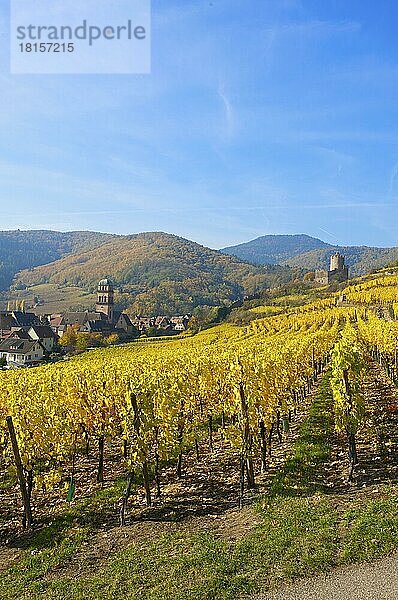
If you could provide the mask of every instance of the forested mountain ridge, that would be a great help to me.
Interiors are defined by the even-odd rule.
[[[297,255],[313,250],[328,247],[328,244],[319,239],[303,234],[297,234],[295,235],[266,235],[238,245],[224,248],[220,251],[226,254],[235,256],[244,261],[259,265],[270,264],[279,264]]]
[[[231,302],[248,295],[257,293],[265,288],[285,283],[296,277],[296,271],[286,266],[265,267],[252,265],[180,237],[160,232],[151,232],[119,237],[105,243],[95,249],[69,255],[49,264],[20,272],[14,279],[13,288],[20,289],[46,283],[58,286],[76,286],[92,291],[96,289],[97,283],[103,277],[110,276],[124,301],[130,301],[131,312],[153,314],[189,311],[200,305],[217,305]]]
[[[328,268],[331,254],[337,251],[344,255],[348,266],[350,276],[364,275],[372,271],[385,267],[398,261],[398,248],[382,248],[362,246],[328,246],[325,248],[315,250],[298,255],[283,262],[283,264],[295,267],[311,270]]]
[[[110,234],[83,231],[69,232],[65,233],[45,230],[27,231],[15,230],[17,231],[0,231],[0,290],[6,290],[11,284],[14,277],[19,271],[50,263],[69,254],[95,248],[114,237]]]
[[[298,235],[269,235],[261,237],[243,244],[222,249],[223,253],[238,257],[242,260],[258,265],[271,264],[278,264],[301,268],[309,271],[328,268],[331,254],[337,251],[344,255],[351,275],[361,275],[398,261],[398,248],[385,248],[362,246],[341,246],[328,244],[317,238],[302,234]]]

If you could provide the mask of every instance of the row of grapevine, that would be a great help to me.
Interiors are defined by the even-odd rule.
[[[397,301],[398,275],[383,276],[385,277],[378,276],[373,278],[345,288],[343,292],[349,302],[361,305],[391,305]]]
[[[365,320],[360,320],[358,324],[358,329],[361,337],[366,344],[373,359],[384,367],[389,377],[398,384],[398,321],[388,321],[378,318],[375,314],[370,313]]]
[[[200,445],[216,423],[222,423],[222,436],[231,451],[240,457],[242,489],[244,479],[249,487],[254,485],[254,460],[260,456],[262,467],[266,466],[267,445],[291,412],[299,408],[313,380],[323,367],[343,320],[355,318],[352,309],[324,309],[310,313],[285,315],[261,320],[244,330],[225,326],[188,339],[152,345],[97,351],[63,363],[21,372],[0,373],[0,444],[1,470],[15,467],[16,458],[5,416],[12,418],[27,491],[26,497],[31,497],[33,487],[38,485],[57,486],[71,477],[69,496],[73,495],[75,457],[95,441],[98,451],[97,481],[102,482],[106,440],[120,440],[121,454],[129,480],[123,505],[122,520],[132,482],[139,472],[145,488],[147,503],[151,504],[154,480],[157,494],[161,492],[161,465],[175,459],[178,477],[182,474],[184,452],[188,448]]]
[[[348,480],[352,480],[354,468],[358,462],[356,443],[356,435],[363,422],[365,414],[365,407],[362,382],[362,377],[365,366],[365,355],[363,345],[356,330],[351,324],[347,323],[343,329],[339,339],[335,344],[331,353],[331,387],[334,401],[335,421],[336,430],[345,435],[347,440],[350,468]]]

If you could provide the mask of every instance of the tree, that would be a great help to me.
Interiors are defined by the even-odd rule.
[[[86,334],[82,333],[78,333],[76,337],[75,346],[74,344],[74,349],[79,352],[84,352],[89,346],[90,340],[90,336]]]
[[[60,339],[59,344],[63,347],[69,350],[73,350],[76,348],[77,338],[79,332],[80,326],[77,324],[71,326],[68,326],[63,335]]]

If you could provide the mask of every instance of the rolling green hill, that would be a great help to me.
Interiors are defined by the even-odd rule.
[[[18,231],[0,231],[0,290],[5,290],[10,286],[15,275],[20,271],[49,263],[69,254],[95,248],[116,236],[93,232],[70,232],[64,233],[52,231]]]
[[[119,290],[118,299],[127,308],[137,313],[187,312],[200,305],[217,305],[230,302],[259,291],[289,281],[295,277],[296,272],[287,266],[260,267],[249,264],[174,235],[154,232],[115,238],[94,249],[69,255],[49,264],[20,272],[13,281],[13,290],[45,284],[59,288],[73,286],[94,292],[100,278],[110,276]]]

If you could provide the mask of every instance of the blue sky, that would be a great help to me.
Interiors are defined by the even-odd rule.
[[[307,233],[335,244],[398,245],[398,4],[392,0],[179,0],[153,0],[152,75],[126,75],[28,76],[8,74],[8,12],[2,2],[0,40],[0,179],[1,229],[87,229],[122,233],[161,230],[181,235],[216,248],[273,233]]]

